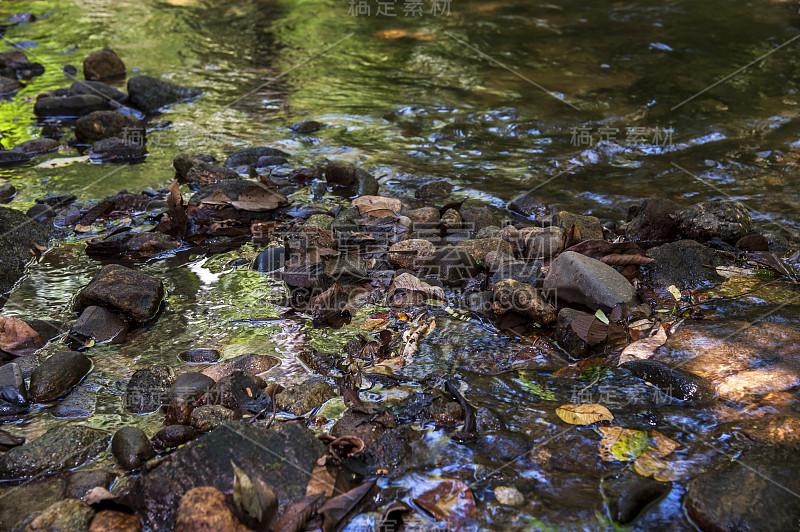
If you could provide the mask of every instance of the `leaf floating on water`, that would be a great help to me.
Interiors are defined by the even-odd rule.
[[[555,412],[561,420],[567,423],[577,425],[586,425],[602,421],[611,421],[615,418],[610,411],[604,406],[596,403],[588,403],[584,404],[568,404],[558,407]]]
[[[253,518],[260,523],[266,518],[270,518],[277,511],[278,505],[277,500],[273,492],[264,482],[259,479],[252,481],[248,475],[231,461],[234,471],[234,476],[233,497],[235,505],[240,512]]]
[[[667,340],[667,334],[663,327],[659,326],[655,334],[649,337],[638,340],[628,345],[621,353],[618,365],[622,364],[629,361],[647,359],[651,357],[659,347],[665,344]]]
[[[652,452],[662,458],[667,456],[680,446],[680,444],[659,432],[655,430],[651,430],[650,435],[655,448]]]
[[[615,427],[600,427],[603,437],[599,445],[601,459],[604,461],[633,461],[650,448],[650,443],[646,432],[614,426]]]
[[[45,343],[39,334],[25,322],[17,318],[0,316],[0,350],[15,356],[24,356],[29,355],[38,349],[44,346]]]
[[[450,527],[454,529],[464,529],[477,519],[477,514],[474,497],[466,484],[458,480],[443,480],[434,488],[423,493],[413,501],[438,519],[442,520]]]
[[[37,168],[58,168],[70,165],[75,163],[86,162],[90,160],[90,156],[86,155],[87,156],[72,157],[68,157],[52,159],[43,162],[37,165]]]

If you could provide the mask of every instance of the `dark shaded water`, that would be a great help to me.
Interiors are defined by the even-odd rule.
[[[268,145],[284,149],[304,164],[335,160],[358,162],[379,177],[391,195],[407,193],[430,178],[447,178],[457,185],[458,195],[476,198],[501,209],[518,193],[534,188],[539,199],[553,208],[593,214],[605,221],[623,221],[629,206],[655,193],[685,204],[730,196],[746,203],[756,223],[795,238],[800,227],[800,119],[797,64],[798,6],[791,2],[525,2],[451,1],[449,14],[409,16],[398,2],[395,17],[376,14],[378,4],[370,1],[371,15],[350,16],[348,2],[318,1],[222,2],[150,1],[3,2],[0,19],[26,9],[48,17],[8,31],[4,42],[34,41],[26,54],[45,65],[47,72],[0,106],[0,128],[6,148],[40,135],[31,110],[36,94],[72,83],[60,70],[66,62],[78,66],[90,51],[107,46],[117,51],[132,72],[157,76],[205,91],[197,101],[173,105],[160,119],[171,125],[149,134],[149,156],[144,164],[119,167],[81,163],[54,169],[27,167],[0,170],[20,191],[12,205],[24,209],[47,191],[71,192],[88,203],[125,189],[161,188],[173,180],[172,157],[183,150],[222,156],[246,145]],[[279,289],[250,271],[226,266],[238,253],[215,257],[163,257],[142,268],[166,280],[170,307],[158,322],[123,345],[93,348],[94,372],[85,385],[99,390],[98,412],[87,422],[111,429],[135,421],[149,431],[162,423],[159,415],[140,417],[123,413],[119,399],[123,383],[137,368],[154,363],[178,364],[177,352],[199,344],[219,347],[227,357],[249,352],[279,355],[285,362],[265,377],[286,382],[303,378],[304,371],[292,358],[299,344],[342,345],[348,338],[313,330],[303,322],[247,320],[277,316],[266,300]],[[471,387],[465,396],[506,414],[509,426],[540,441],[558,403],[536,399],[515,373],[482,377],[465,370],[520,348],[515,342],[490,335],[477,324],[460,322],[442,312],[430,346],[424,347],[414,372],[457,371]],[[597,529],[607,526],[602,514],[593,515],[598,498],[549,483],[533,463],[525,461],[474,487],[485,526],[499,530],[548,526]],[[70,299],[98,268],[79,243],[49,252],[12,294],[3,312],[10,315],[70,319]],[[434,431],[417,446],[418,465],[385,481],[390,492],[402,497],[441,476],[476,480],[500,465]],[[697,432],[721,420],[737,419],[735,405],[690,415],[680,410],[663,415],[685,429],[670,435],[686,445],[681,458],[701,462]],[[494,485],[536,478],[541,497],[512,512],[491,500]],[[686,486],[677,486],[637,527],[687,527],[680,500]],[[723,330],[732,330],[774,307],[769,297],[716,310]],[[58,422],[43,411],[31,417],[19,430],[30,438]],[[328,125],[313,136],[292,133],[288,126],[309,118]],[[794,382],[782,389],[791,399],[764,407],[776,411],[795,411]],[[792,305],[769,317],[776,324],[797,324]],[[572,386],[554,384],[560,400],[569,401]],[[344,407],[335,399],[323,413],[329,418]],[[708,90],[709,86],[763,56],[745,70]],[[579,477],[583,472],[565,469],[554,478]],[[584,441],[565,441],[579,453]],[[713,333],[702,330],[697,339],[713,340]],[[392,398],[396,391],[374,394],[376,399]],[[793,337],[783,347],[796,354]]]

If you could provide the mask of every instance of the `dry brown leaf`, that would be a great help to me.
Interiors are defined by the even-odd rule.
[[[477,518],[477,514],[474,497],[466,484],[458,480],[443,480],[433,489],[426,491],[416,498],[414,502],[437,518],[446,522],[449,527],[460,530],[468,526]]]
[[[168,212],[170,221],[168,234],[174,238],[182,239],[186,233],[188,225],[188,219],[179,187],[177,179],[167,188],[169,194],[167,201]]]
[[[408,304],[418,304],[430,299],[445,301],[447,296],[441,287],[433,286],[423,281],[409,273],[404,273],[396,277],[392,282],[387,295],[388,300],[392,306],[405,306]]]
[[[224,193],[220,190],[217,190],[205,198],[200,201],[200,205],[217,206],[225,206],[230,205],[231,199]]]
[[[693,474],[693,470],[698,466],[686,461],[667,461],[658,457],[654,451],[648,451],[641,454],[633,463],[634,470],[639,474],[645,477],[652,478],[661,482],[667,482],[679,480],[687,478]]]
[[[659,432],[655,430],[650,430],[650,436],[653,441],[655,448],[653,451],[657,456],[662,458],[670,454],[681,445],[680,444]]]
[[[236,201],[229,202],[235,209],[256,212],[260,212],[272,210],[278,208],[286,203],[286,197],[279,190],[266,189],[259,186],[251,186],[240,195]]]
[[[665,329],[659,326],[656,332],[651,336],[636,341],[628,345],[621,353],[618,365],[633,360],[641,360],[650,358],[658,348],[666,343],[667,337]]]
[[[654,262],[654,259],[643,255],[623,254],[609,254],[600,259],[602,262],[611,266],[645,265]]]
[[[577,425],[586,425],[601,421],[611,421],[615,418],[610,411],[604,406],[596,403],[588,403],[584,404],[566,404],[557,408],[555,412],[561,420],[567,423]]]
[[[42,347],[45,343],[41,336],[25,322],[17,318],[0,316],[0,350],[15,356],[24,356],[29,355],[38,349]]]
[[[378,196],[362,196],[352,201],[351,206],[358,208],[361,215],[369,215],[375,217],[380,217],[394,215],[398,214],[402,209],[402,204],[400,200],[393,198]]]

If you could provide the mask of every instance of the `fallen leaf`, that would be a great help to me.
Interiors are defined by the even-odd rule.
[[[676,301],[680,300],[682,296],[681,292],[675,285],[671,285],[666,289],[675,297]]]
[[[238,199],[229,203],[234,207],[239,210],[258,212],[273,210],[287,203],[286,198],[284,194],[279,191],[258,186],[251,186],[239,195]]]
[[[606,325],[610,324],[609,319],[601,309],[598,309],[595,314],[595,317],[599,320]]]
[[[636,341],[627,346],[621,353],[618,365],[633,360],[641,360],[650,358],[660,346],[664,345],[667,339],[667,335],[665,329],[659,325],[654,335]]]
[[[323,456],[313,470],[306,488],[306,496],[318,494],[322,494],[326,498],[331,497],[336,487],[336,478],[326,464],[327,457]]]
[[[591,345],[595,345],[605,341],[608,335],[608,325],[604,324],[594,316],[586,314],[579,314],[570,322],[570,326],[575,333],[584,341]]]
[[[83,500],[86,504],[91,505],[104,500],[112,500],[116,497],[106,489],[100,486],[96,486],[96,487],[89,489],[84,496]]]
[[[655,259],[643,255],[623,254],[610,254],[601,258],[600,261],[611,266],[638,266],[648,264],[654,262]]]
[[[264,482],[259,479],[251,480],[248,475],[231,461],[234,471],[233,501],[238,510],[244,514],[251,517],[260,523],[266,517],[274,515],[278,507],[278,501],[273,492]]]
[[[600,427],[599,429],[603,435],[602,439],[599,445],[600,454],[603,461],[633,461],[650,448],[650,445],[647,433],[643,431],[624,428],[622,427],[614,426],[612,427]]]
[[[414,499],[414,502],[437,518],[444,521],[449,527],[459,530],[464,529],[477,519],[477,514],[474,497],[467,485],[459,480],[443,480],[437,484],[435,488],[426,491]]]
[[[305,524],[314,512],[320,507],[324,500],[324,495],[320,493],[303,497],[290,505],[285,510],[273,527],[273,532],[298,532],[305,529]]]
[[[37,165],[37,168],[58,168],[81,162],[86,162],[90,160],[90,156],[86,155],[87,156],[71,157],[59,158],[47,160]]]
[[[615,418],[610,411],[604,406],[596,403],[588,403],[584,404],[568,404],[560,406],[555,411],[560,419],[567,423],[577,425],[586,425],[601,421],[611,421]]]
[[[687,478],[694,474],[694,470],[697,466],[687,461],[667,461],[658,457],[654,451],[646,451],[639,456],[633,463],[634,470],[640,475],[662,482],[666,482],[675,481]]]
[[[90,231],[94,228],[93,227],[92,225],[85,225],[77,224],[74,228],[75,232],[80,233],[85,233]]]
[[[431,285],[423,281],[409,273],[404,273],[394,278],[390,286],[387,295],[387,299],[392,306],[404,307],[409,305],[418,304],[431,299],[435,300],[446,301],[446,296],[444,290],[440,287]]]
[[[186,234],[188,223],[188,219],[179,187],[177,179],[167,188],[169,194],[167,198],[167,203],[169,219],[169,230],[168,234],[174,238],[182,239]]]
[[[360,215],[367,215],[375,217],[380,217],[394,215],[398,214],[402,209],[402,204],[400,200],[393,198],[378,196],[362,196],[351,201],[351,207],[358,207]]]
[[[361,324],[360,328],[365,330],[377,328],[387,323],[388,320],[384,319],[368,318]]]
[[[25,322],[17,318],[0,316],[0,350],[15,356],[24,356],[32,354],[33,352],[42,347],[45,343],[39,334]]]
[[[338,528],[350,514],[355,512],[366,500],[376,485],[376,481],[369,481],[357,487],[342,495],[333,498],[327,501],[323,506],[318,509],[317,513],[323,516],[323,532],[332,532]]]
[[[224,193],[220,190],[216,190],[211,194],[200,201],[200,205],[219,206],[223,206],[230,205],[231,199]]]
[[[670,454],[681,445],[680,444],[666,436],[655,430],[650,430],[650,436],[653,442],[654,446],[653,452],[662,458]]]

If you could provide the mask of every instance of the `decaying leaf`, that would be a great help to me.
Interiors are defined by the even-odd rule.
[[[664,345],[667,339],[666,331],[663,327],[659,326],[653,335],[636,341],[627,346],[621,353],[618,365],[633,360],[641,360],[650,358],[660,346]]]
[[[116,497],[105,488],[100,486],[96,486],[96,487],[89,489],[84,496],[83,500],[86,504],[91,505],[104,500],[112,500]]]
[[[305,529],[305,524],[311,516],[322,504],[324,500],[324,495],[320,493],[314,495],[306,496],[289,505],[280,517],[273,527],[273,532],[298,532]]]
[[[687,478],[694,474],[694,469],[698,466],[687,461],[668,461],[658,457],[656,453],[651,450],[643,453],[634,461],[633,466],[635,471],[639,474],[645,477],[651,477],[656,480],[662,482],[667,482],[679,480]]]
[[[336,487],[336,478],[327,464],[327,456],[323,456],[318,461],[312,473],[306,488],[306,496],[320,494],[327,498],[332,496]]]
[[[612,427],[600,427],[599,429],[603,435],[602,439],[599,445],[601,459],[605,461],[633,461],[650,448],[650,444],[647,433],[643,431],[624,428],[622,427],[614,426]]]
[[[413,329],[407,329],[403,335],[404,346],[401,352],[401,356],[405,361],[410,361],[419,350],[419,343],[423,338],[429,334],[435,329],[436,325],[435,319],[431,318],[427,320],[422,320],[424,313],[419,319],[415,321]]]
[[[357,207],[361,215],[368,215],[374,217],[392,216],[398,214],[402,209],[402,203],[398,199],[380,196],[362,196],[352,200],[351,207]]]
[[[559,407],[555,411],[559,418],[565,422],[570,424],[581,425],[586,425],[601,421],[611,421],[615,418],[610,411],[604,406],[596,403],[587,403],[585,404],[566,404]]]
[[[570,323],[572,330],[584,341],[591,345],[595,345],[605,341],[608,335],[608,325],[599,320],[596,316],[585,314],[577,314]]]
[[[643,255],[625,254],[610,254],[601,258],[600,261],[611,266],[627,266],[631,265],[636,266],[648,264],[654,262],[655,259]]]
[[[38,333],[22,320],[12,317],[0,316],[0,350],[15,356],[24,356],[29,355],[38,349],[44,346],[45,342]]]
[[[259,186],[251,186],[239,195],[238,199],[229,203],[236,209],[255,212],[260,212],[272,210],[286,204],[286,198],[284,194],[277,190],[264,188]]]
[[[363,440],[356,436],[348,435],[334,439],[328,443],[328,450],[334,460],[340,462],[350,457],[357,455],[365,449],[365,445]]]
[[[200,205],[217,206],[225,206],[231,204],[231,199],[224,193],[220,190],[216,190],[211,194],[200,201]]]
[[[438,519],[442,520],[450,527],[457,530],[463,529],[471,524],[477,517],[474,497],[467,485],[459,480],[442,480],[433,489],[426,491],[413,500],[414,502]]]
[[[683,297],[679,289],[674,285],[670,285],[667,289],[675,298],[677,302],[679,300]]]
[[[175,238],[183,238],[186,234],[188,223],[188,219],[179,187],[177,178],[167,189],[169,193],[167,201],[169,220],[169,229],[167,234]]]
[[[670,454],[681,445],[680,444],[659,432],[651,429],[650,434],[654,448],[652,452],[656,454],[657,456],[662,458]]]
[[[376,485],[376,481],[369,481],[357,487],[342,495],[333,498],[327,501],[323,506],[319,508],[318,513],[323,516],[323,532],[332,532],[338,529],[339,525],[351,514],[355,512],[369,497]]]
[[[420,304],[427,300],[433,300],[446,301],[446,296],[444,290],[440,287],[428,284],[413,275],[409,273],[403,273],[395,278],[390,285],[387,295],[387,299],[392,306],[403,307],[416,304]]]
[[[275,515],[278,507],[278,502],[273,492],[264,482],[259,479],[251,480],[248,475],[231,461],[234,471],[234,478],[233,495],[234,503],[239,511],[243,514],[251,517],[260,523],[266,519],[269,520]]]

